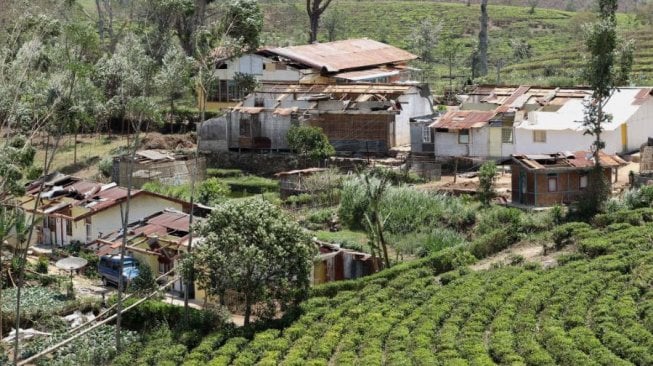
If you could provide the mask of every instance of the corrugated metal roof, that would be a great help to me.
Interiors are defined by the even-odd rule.
[[[570,169],[581,169],[585,170],[594,166],[594,161],[592,153],[587,151],[578,151],[571,153],[544,154],[536,155],[525,155],[517,154],[513,155],[513,159],[520,163],[527,168],[531,170],[543,170]],[[600,152],[599,158],[601,166],[607,168],[614,168],[628,164],[617,155],[610,155]]]
[[[418,58],[416,55],[401,49],[376,41],[368,39],[351,39],[339,41],[279,48],[267,48],[260,51],[260,53],[269,53],[287,58],[297,63],[303,64],[313,68],[324,69],[329,72],[335,72],[379,65],[410,61]]]
[[[653,93],[653,89],[651,88],[642,88],[635,97],[634,100],[632,104],[635,105],[641,105],[647,100],[650,98],[652,93]]]
[[[329,93],[336,94],[403,94],[408,92],[416,86],[408,85],[386,84],[338,84],[334,85],[330,84],[312,84],[308,85],[304,84],[264,84],[260,89],[255,92],[260,93],[291,94],[325,94]]]
[[[457,130],[475,128],[479,128],[485,126],[496,113],[492,111],[450,111],[429,126],[429,127],[453,130]]]

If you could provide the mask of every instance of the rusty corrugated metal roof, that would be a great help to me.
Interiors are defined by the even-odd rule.
[[[632,104],[635,105],[641,105],[652,96],[653,90],[652,88],[644,88],[639,91],[639,93],[635,96],[634,100]]]
[[[418,58],[416,55],[401,49],[376,41],[365,38],[361,39],[353,39],[331,42],[279,48],[267,48],[260,51],[260,53],[269,53],[287,58],[293,61],[313,68],[324,69],[329,72],[334,72],[394,63],[410,61]]]
[[[568,169],[577,169],[586,170],[594,166],[594,161],[592,153],[587,151],[578,151],[570,153],[558,153],[554,154],[528,155],[517,154],[513,155],[513,159],[520,163],[527,168],[531,170],[545,170]],[[599,158],[601,166],[605,168],[614,168],[628,164],[617,155],[610,155],[600,152]]]
[[[430,127],[453,130],[457,130],[475,128],[479,128],[485,126],[496,113],[492,111],[450,111],[433,123]]]

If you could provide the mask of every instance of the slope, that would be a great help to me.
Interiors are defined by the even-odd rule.
[[[360,281],[339,283],[317,288],[312,297],[302,305],[302,315],[285,329],[260,331],[251,339],[233,338],[212,352],[211,365],[354,365],[467,365],[515,364],[542,365],[644,365],[653,363],[653,276],[652,208],[599,216],[594,227],[580,223],[571,223],[556,229],[554,236],[560,244],[578,246],[579,253],[560,257],[558,266],[546,270],[532,264],[508,266],[475,272],[463,268],[441,275],[437,274],[450,268],[444,263],[455,264],[455,257],[438,256],[404,265]]]
[[[581,82],[579,68],[582,64],[582,24],[593,19],[592,14],[539,8],[534,14],[530,14],[527,7],[496,5],[490,4],[490,74],[482,82],[497,82],[497,64],[504,65],[499,77],[502,83],[541,85],[569,85]],[[479,7],[469,7],[460,3],[452,3],[387,0],[340,0],[328,11],[337,11],[338,23],[336,38],[368,37],[410,50],[413,32],[423,20],[428,19],[442,23],[443,34],[451,34],[464,45],[455,62],[454,72],[459,85],[469,77],[470,57],[477,41]],[[288,45],[306,42],[306,18],[303,1],[294,1],[263,4],[265,19],[263,39],[266,44]],[[632,14],[619,14],[620,31],[625,37],[634,39],[636,48],[634,72],[636,84],[653,84],[653,59],[650,50],[653,45],[653,27],[640,25]],[[425,70],[424,79],[432,83],[437,91],[447,84],[448,68],[436,48],[436,63],[432,65],[420,64]],[[513,55],[511,40],[526,41],[531,47],[532,57],[518,61]],[[320,39],[325,42],[327,35],[323,26]]]

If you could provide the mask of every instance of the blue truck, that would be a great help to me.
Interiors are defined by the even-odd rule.
[[[117,286],[119,282],[120,266],[120,255],[106,255],[99,258],[98,271],[104,285],[113,284]],[[123,283],[125,286],[139,274],[138,263],[133,257],[125,256],[123,259],[123,272],[122,270]]]

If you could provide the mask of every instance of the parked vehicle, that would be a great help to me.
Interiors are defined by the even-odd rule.
[[[106,255],[99,258],[98,271],[102,279],[103,284],[106,285],[110,283],[118,285],[119,281],[120,267],[120,255]],[[122,275],[125,286],[139,274],[138,263],[133,257],[125,256],[123,259],[123,268]]]

